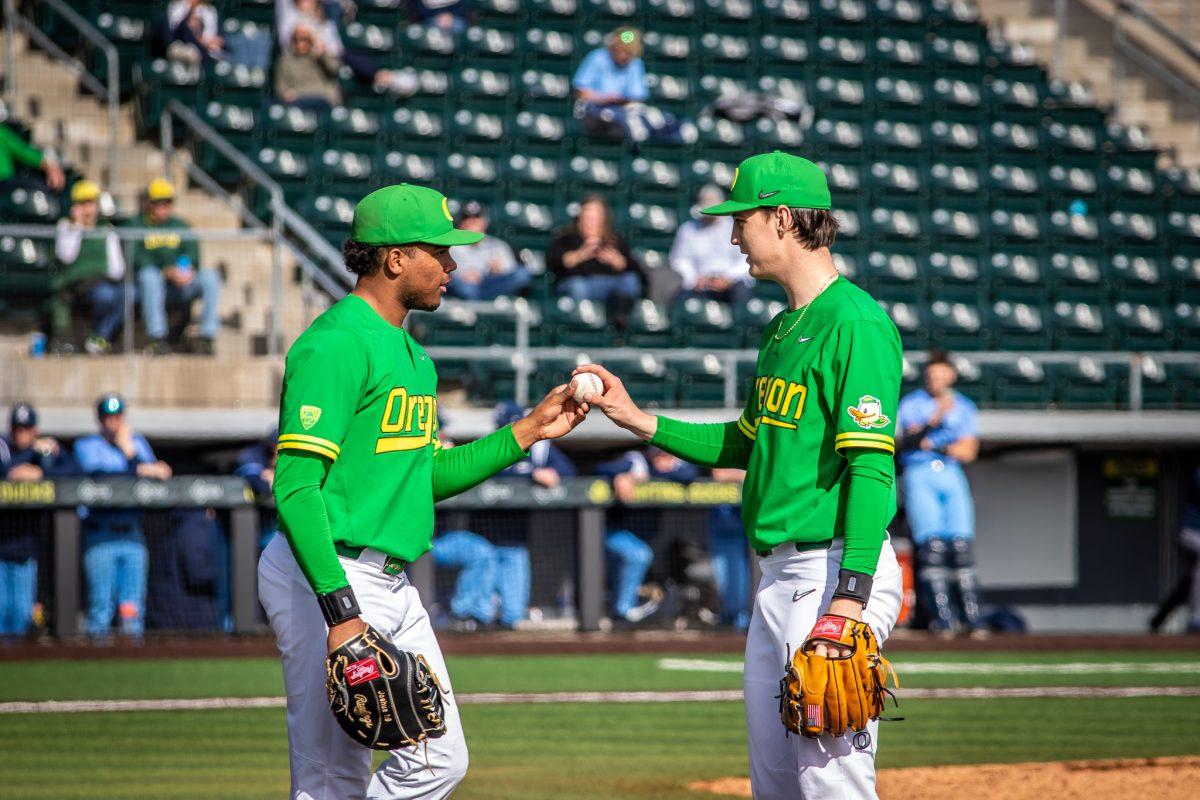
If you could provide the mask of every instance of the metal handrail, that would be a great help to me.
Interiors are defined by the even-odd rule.
[[[1183,54],[1200,63],[1200,54],[1197,50],[1139,5],[1126,0],[1117,0],[1112,22],[1114,50],[1131,59],[1181,95],[1183,99],[1200,110],[1200,89],[1182,78],[1174,71],[1166,67],[1144,47],[1128,36],[1122,24],[1123,14],[1136,19],[1175,44]],[[1125,75],[1121,58],[1113,57],[1114,102],[1115,110],[1120,113],[1122,91]]]
[[[119,54],[115,46],[87,20],[62,0],[41,0],[73,26],[81,35],[104,53],[107,66],[107,87],[100,83],[79,60],[68,54],[56,43],[30,21],[17,13],[13,0],[4,0],[7,26],[18,26],[44,50],[50,53],[57,59],[70,65],[82,84],[108,104],[109,145],[108,152],[108,181],[113,184],[117,179],[118,150],[117,141],[119,114]],[[10,40],[6,49],[8,55],[7,80],[13,82]]]
[[[182,240],[211,241],[249,241],[270,242],[272,237],[269,230],[235,229],[180,228],[171,229],[171,233]],[[58,231],[57,226],[47,225],[17,224],[0,224],[0,236],[8,236],[41,239],[50,239],[57,237]],[[123,225],[102,232],[110,232],[123,241],[138,240],[148,235],[161,234],[162,228],[148,228]]]
[[[1200,63],[1200,49],[1187,39],[1161,20],[1153,12],[1141,5],[1141,0],[1117,0],[1117,14],[1125,13],[1138,19],[1159,34],[1170,41],[1194,60]]]

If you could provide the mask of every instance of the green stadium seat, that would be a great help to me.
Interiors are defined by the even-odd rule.
[[[579,10],[579,0],[529,0],[528,4],[530,11],[530,15],[533,21],[538,22],[550,20],[558,24],[568,25],[577,17]]]
[[[479,344],[481,339],[477,312],[471,308],[454,301],[445,301],[436,313],[419,312],[413,315],[412,322],[414,334],[426,347],[461,347]]]
[[[805,141],[805,132],[798,122],[786,119],[775,120],[764,118],[758,118],[750,129],[752,133],[752,139],[758,144],[761,149],[793,149],[801,147]]]
[[[866,42],[861,39],[828,35],[823,35],[817,40],[814,55],[819,68],[839,70],[846,69],[861,69],[866,61],[867,49]]]
[[[450,179],[451,191],[466,192],[468,196],[486,199],[494,196],[494,187],[500,171],[497,161],[492,158],[455,152],[449,154],[443,163],[444,176]]]
[[[696,159],[688,163],[684,163],[682,167],[687,181],[693,185],[700,185],[704,183],[715,183],[721,186],[727,186],[731,185],[736,166],[736,162],[707,159]]]
[[[468,67],[459,71],[456,83],[460,105],[474,109],[503,111],[511,94],[513,81],[509,74],[498,71],[473,67]]]
[[[205,74],[200,68],[160,59],[154,59],[143,70],[140,64],[135,67],[138,76],[137,80],[145,87],[141,95],[142,103],[140,107],[145,127],[157,130],[164,107],[170,99],[178,100],[189,108],[196,108],[201,98],[200,87]]]
[[[716,301],[699,299],[693,297],[676,303],[672,310],[672,318],[679,341],[691,347],[708,348],[720,348],[737,347],[741,345],[740,339],[734,334],[732,313],[728,305]]]
[[[345,198],[326,195],[320,195],[300,200],[297,211],[331,242],[340,247],[341,242],[349,235],[356,201]]]
[[[647,89],[650,97],[650,102],[664,110],[673,113],[681,113],[688,107],[691,97],[691,89],[688,80],[684,77],[669,74],[655,73],[647,73],[646,80]]]
[[[750,349],[758,349],[763,332],[774,317],[786,308],[786,304],[777,300],[769,300],[757,297],[751,297],[747,302],[735,304],[732,309],[735,331],[741,330],[742,341],[740,346]]]
[[[566,135],[566,125],[560,117],[526,111],[521,111],[513,117],[510,129],[515,137],[518,149],[526,153],[541,155],[556,154],[560,151]]]
[[[1177,388],[1176,402],[1182,407],[1192,409],[1200,407],[1200,366],[1194,363],[1173,363],[1166,365],[1166,373],[1168,382]]]
[[[1163,273],[1157,258],[1153,255],[1140,254],[1126,250],[1114,255],[1109,263],[1109,273],[1114,281],[1119,297],[1123,300],[1157,302],[1162,298],[1164,284]]]
[[[527,110],[561,114],[570,107],[572,91],[569,75],[532,69],[523,71],[521,75],[522,106]]]
[[[1107,297],[1110,287],[1101,270],[1098,259],[1093,256],[1069,252],[1055,252],[1049,258],[1047,264],[1047,282],[1054,296],[1061,299],[1078,299],[1094,302]]]
[[[373,172],[372,165],[372,157],[366,154],[334,149],[329,149],[315,156],[311,164],[311,171],[324,193],[345,196],[353,196],[364,193],[364,187],[375,188],[380,184]]]
[[[1041,226],[1037,215],[1033,213],[1011,212],[1001,208],[992,211],[989,217],[989,229],[990,239],[994,247],[1018,246],[1037,242],[1042,236]]]
[[[1200,168],[1187,169],[1177,166],[1171,166],[1161,174],[1163,182],[1169,187],[1173,195],[1171,207],[1175,210],[1195,211],[1200,209]]]
[[[310,161],[308,153],[268,147],[259,150],[257,154],[257,162],[267,175],[281,185],[288,203],[294,203],[308,194],[308,181],[310,173]]]
[[[573,35],[568,31],[533,27],[526,30],[522,37],[522,52],[535,63],[550,63],[562,65],[570,61],[575,54],[575,41]]]
[[[806,39],[790,36],[781,36],[774,33],[768,33],[763,35],[759,41],[758,50],[758,56],[764,68],[778,70],[783,69],[799,69],[808,62],[809,54],[809,47]]]
[[[1047,364],[1044,369],[1053,386],[1053,393],[1057,403],[1066,407],[1113,408],[1118,405],[1118,393],[1121,382],[1119,375],[1124,372],[1126,383],[1128,379],[1128,367],[1105,363],[1093,357],[1083,356],[1076,362]]]
[[[442,117],[438,114],[425,110],[402,107],[396,109],[385,118],[387,137],[392,146],[401,149],[416,149],[430,153],[435,152],[443,146],[444,128]]]
[[[1064,210],[1057,210],[1050,213],[1047,223],[1047,230],[1052,242],[1060,246],[1065,243],[1069,243],[1079,246],[1093,245],[1099,241],[1100,233],[1100,228],[1098,220],[1092,216],[1080,214],[1073,214]]]
[[[1103,173],[1103,186],[1108,192],[1127,197],[1150,197],[1155,195],[1158,190],[1155,172],[1152,168],[1127,167],[1119,165],[1112,165]]]
[[[388,183],[403,182],[429,183],[437,179],[438,175],[437,161],[431,157],[400,151],[389,151],[376,156],[376,170]]]
[[[406,100],[406,105],[411,108],[424,108],[430,111],[434,110],[441,111],[446,104],[451,85],[451,74],[438,69],[405,67],[397,71],[414,80],[417,87],[416,93]],[[385,99],[388,104],[393,102],[389,99]]]
[[[732,30],[745,30],[754,14],[754,7],[751,0],[697,0],[698,5],[701,1],[705,11],[705,15],[710,23],[719,28],[726,28]]]
[[[868,173],[871,187],[874,193],[880,197],[892,198],[892,202],[905,202],[896,199],[896,195],[903,196],[914,195],[922,189],[922,173],[914,166],[878,161],[872,164]]]
[[[497,355],[484,354],[472,360],[470,368],[470,390],[473,401],[491,404],[516,396],[516,382],[517,368],[522,357],[515,352]]]
[[[517,303],[524,303],[523,299],[510,297],[499,297],[489,303],[481,303],[473,306],[476,315],[477,323],[475,343],[485,343],[510,347],[515,346],[517,338]],[[539,341],[536,337],[540,335],[542,316],[539,308],[533,308],[530,324],[531,341],[535,343]]]
[[[851,121],[822,118],[817,120],[808,134],[810,140],[815,146],[815,154],[822,157],[826,154],[841,154],[858,151],[863,147],[864,137],[862,125]]]
[[[1069,167],[1059,164],[1053,164],[1048,168],[1046,184],[1052,195],[1060,197],[1079,198],[1089,198],[1096,193],[1098,185],[1096,173],[1092,170],[1085,167]]]
[[[544,198],[552,198],[561,178],[560,163],[555,160],[517,153],[509,157],[505,163],[505,179],[524,196],[531,191]]]
[[[660,307],[649,299],[643,299],[636,302],[630,313],[626,335],[627,342],[631,347],[666,348],[674,345],[674,333],[672,329],[670,316]]]
[[[679,224],[678,214],[672,207],[636,202],[629,205],[625,218],[625,225],[632,238],[637,237],[642,244],[647,245],[651,241],[664,242],[668,249]]]
[[[878,299],[901,300],[909,302],[917,302],[924,293],[924,288],[917,259],[914,255],[903,253],[880,251],[871,251],[864,261],[859,279],[864,282],[871,294]]]
[[[844,77],[837,77],[829,75],[823,75],[815,81],[811,95],[811,99],[820,111],[827,111],[834,108],[859,109],[863,107],[866,99],[866,91],[863,81]]]
[[[544,333],[551,337],[551,341],[564,346],[602,346],[610,340],[612,335],[603,304],[588,300],[578,300],[560,295],[546,310]]]
[[[330,112],[325,122],[330,142],[335,148],[371,154],[384,142],[383,127],[380,114],[359,108],[335,107]]]
[[[814,14],[818,20],[822,20],[826,25],[838,23],[861,23],[867,21],[867,7],[864,0],[819,0],[814,5]]]
[[[975,255],[947,250],[937,250],[928,254],[925,260],[924,272],[928,279],[930,296],[940,299],[966,302],[978,299],[980,288],[979,282],[981,273],[979,260]]]
[[[874,42],[872,51],[873,55],[873,62],[879,64],[882,69],[891,70],[901,69],[912,72],[924,62],[924,48],[922,42],[914,39],[904,38],[897,38],[890,35],[884,35],[877,38]]]
[[[1040,145],[1039,129],[1031,125],[1016,124],[1003,121],[994,121],[988,129],[988,145],[994,153],[1036,153]]]
[[[992,400],[992,385],[990,376],[984,371],[981,365],[976,359],[960,353],[956,353],[950,357],[958,376],[955,386],[955,390],[963,394],[980,406],[990,405]]]
[[[1006,350],[1038,350],[1047,349],[1051,343],[1051,332],[1046,326],[1042,310],[1038,305],[1001,299],[992,304],[988,320],[988,331],[992,338],[997,349]]]
[[[877,119],[871,128],[871,144],[876,153],[885,154],[902,154],[911,155],[922,149],[924,144],[922,127],[916,123],[899,121],[895,122],[884,119]]]
[[[568,189],[572,195],[588,192],[612,190],[620,184],[622,177],[619,163],[578,155],[567,161],[566,174],[569,182]]]
[[[1155,241],[1158,235],[1158,222],[1154,216],[1144,213],[1128,213],[1124,211],[1115,211],[1107,216],[1106,235],[1126,243],[1151,243]]]
[[[638,18],[639,9],[636,0],[579,0],[581,6],[588,24],[609,29],[619,26],[635,24]]]
[[[920,220],[916,213],[912,211],[892,208],[876,207],[871,209],[871,233],[878,240],[903,241],[915,241],[922,233]]]
[[[1050,147],[1065,154],[1091,154],[1096,152],[1098,145],[1098,138],[1096,129],[1092,126],[1079,124],[1065,124],[1056,120],[1045,126],[1045,137]]]
[[[0,284],[10,291],[15,288],[10,283],[18,273],[48,273],[53,263],[53,243],[49,240],[42,240],[26,237],[5,236],[0,237],[0,272],[4,276]]]
[[[202,120],[212,127],[236,148],[243,152],[248,152],[260,139],[261,133],[258,126],[258,115],[254,107],[223,103],[216,101],[211,101],[196,110]]]
[[[805,22],[811,18],[811,0],[758,0],[758,13],[767,25],[785,25],[789,23]]]
[[[1043,191],[1037,172],[1033,169],[1017,165],[995,163],[989,168],[987,190],[995,197],[1035,197]]]
[[[875,79],[872,97],[876,107],[895,111],[916,110],[921,109],[925,104],[926,100],[925,89],[920,81],[893,77],[884,75]]]
[[[1175,407],[1179,399],[1179,386],[1168,373],[1167,367],[1158,359],[1151,355],[1143,355],[1141,359],[1141,376],[1142,404],[1144,408],[1157,409]],[[1130,394],[1130,379],[1127,368],[1125,380],[1120,384],[1118,402],[1122,405],[1126,405]]]
[[[0,188],[0,218],[7,222],[18,223],[53,224],[62,215],[62,207],[56,194],[47,190],[22,186]]]
[[[1200,253],[1174,255],[1171,259],[1169,265],[1170,282],[1172,294],[1177,300],[1193,302],[1200,301]]]
[[[678,402],[681,407],[708,408],[719,408],[725,406],[725,377],[724,366],[719,358],[713,354],[707,354],[697,359],[685,358],[675,358],[668,361],[668,366],[677,378],[678,392]]]
[[[320,140],[321,128],[321,114],[316,111],[273,102],[262,116],[265,142],[268,146],[298,150],[313,150]]]
[[[1187,351],[1195,351],[1200,350],[1200,303],[1192,302],[1178,302],[1169,308],[1167,325],[1169,329],[1175,333],[1175,339],[1179,349]]]
[[[961,79],[941,76],[934,80],[931,89],[931,95],[935,103],[935,109],[977,113],[982,104],[980,84]]]
[[[1112,309],[1112,321],[1118,337],[1118,345],[1120,349],[1137,351],[1144,350],[1160,350],[1171,349],[1174,345],[1174,331],[1166,329],[1166,316],[1162,307],[1156,304],[1121,301],[1115,304]]]
[[[681,177],[679,168],[675,163],[639,157],[633,160],[627,173],[627,178],[631,183],[631,188],[635,196],[648,201],[668,203],[676,201],[680,197]]]
[[[938,162],[932,165],[925,180],[927,187],[936,195],[942,198],[964,197],[977,198],[980,192],[981,182],[979,170],[970,166]]]
[[[983,332],[981,315],[977,305],[943,300],[934,300],[929,307],[929,328],[932,347],[951,350],[974,350],[985,349],[987,345]]]
[[[926,46],[926,58],[932,64],[944,67],[976,68],[980,66],[982,58],[981,48],[978,42],[961,39],[948,38],[943,36],[935,36]]]
[[[463,151],[469,150],[479,154],[491,156],[499,155],[501,150],[506,148],[507,141],[505,135],[504,117],[499,114],[477,112],[462,108],[455,112],[451,119],[452,145]]]
[[[1155,148],[1144,130],[1136,126],[1127,126],[1117,123],[1110,123],[1105,128],[1103,148],[1108,151],[1138,164],[1152,164],[1156,154]]]
[[[371,54],[375,58],[385,62],[389,61],[392,54],[399,51],[393,27],[368,24],[355,21],[343,27],[342,32],[343,43],[347,49]],[[413,28],[419,27],[423,30],[436,31],[435,36],[443,31],[436,28],[425,29],[421,26],[409,26],[405,33],[408,48],[419,52],[422,47],[419,34],[414,38]]]
[[[364,23],[379,25],[395,25],[396,21],[404,18],[405,0],[356,0],[355,18]]]
[[[857,198],[857,194],[863,186],[863,171],[856,165],[817,160],[817,165],[826,176],[834,199],[833,205],[836,207],[855,202]]]
[[[1200,245],[1200,211],[1187,212],[1181,211],[1171,211],[1166,217],[1166,228],[1174,247],[1179,248],[1186,246],[1195,246]]]
[[[1053,303],[1050,308],[1050,317],[1053,324],[1055,349],[1064,350],[1103,350],[1110,349],[1112,344],[1112,335],[1107,325],[1101,307],[1093,304],[1062,299]]]
[[[698,57],[700,68],[706,73],[735,77],[745,77],[749,75],[749,69],[751,49],[751,40],[740,35],[714,33],[710,31],[702,35],[694,42],[693,57]]]
[[[128,93],[133,84],[133,66],[144,54],[144,43],[150,33],[151,21],[144,15],[131,15],[106,11],[94,17],[96,29],[113,44],[117,51],[120,67],[119,81],[122,94]],[[94,50],[90,60],[96,77],[106,84],[108,63],[102,52]]]
[[[839,225],[838,229],[837,240],[845,245],[847,249],[853,249],[861,233],[861,224],[858,214],[855,210],[846,208],[836,208],[834,213]]]
[[[1036,255],[1026,252],[1015,252],[1002,251],[993,253],[986,263],[988,278],[994,294],[997,298],[1026,301],[1044,296],[1044,285],[1040,263]]]
[[[982,224],[979,216],[969,211],[951,209],[938,207],[933,209],[925,226],[926,232],[943,247],[960,247],[971,246],[979,242],[982,234]]]
[[[939,119],[929,124],[929,141],[935,155],[966,153],[971,153],[979,151],[981,147],[981,131],[979,127],[973,124],[961,122],[955,122]]]
[[[677,393],[674,373],[667,369],[666,363],[659,357],[649,354],[641,354],[631,358],[618,358],[608,359],[605,364],[606,368],[620,376],[623,383],[631,395],[638,398],[638,402],[652,408],[667,408],[675,405]]]
[[[239,18],[265,24],[274,23],[276,0],[238,0],[237,14]]]
[[[928,346],[929,334],[922,317],[922,307],[920,303],[886,300],[881,299],[877,301],[892,320],[900,334],[903,348],[907,350],[924,349]]]
[[[990,364],[984,369],[991,374],[993,386],[992,390],[996,404],[1009,407],[1043,407],[1049,404],[1053,397],[1053,387],[1040,364],[1029,357],[1019,357],[1015,362]]]
[[[1010,112],[1015,109],[1037,110],[1042,102],[1041,92],[1037,83],[1030,81],[1011,81],[1003,79],[995,79],[988,84],[988,96],[991,103],[997,107]]]
[[[522,241],[537,241],[541,247],[551,240],[555,219],[551,206],[518,200],[509,200],[501,206],[501,211],[496,220],[503,230],[503,238]]]
[[[467,29],[463,37],[465,57],[472,65],[494,69],[504,69],[511,65],[511,60],[517,49],[517,39],[513,33],[497,29],[473,25]]]
[[[481,22],[486,22],[487,26],[510,30],[514,28],[525,19],[525,11],[521,0],[474,0],[471,7]],[[561,7],[567,5],[571,6],[569,14],[575,14],[575,0],[547,0],[539,4],[538,10],[551,5]]]

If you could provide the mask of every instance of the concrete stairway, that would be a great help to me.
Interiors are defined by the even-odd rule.
[[[201,241],[202,264],[220,268],[225,277],[221,305],[222,328],[217,341],[215,358],[175,356],[153,359],[135,353],[101,358],[75,357],[28,359],[26,337],[0,337],[0,403],[22,398],[56,407],[90,402],[99,391],[119,390],[132,402],[153,405],[254,407],[273,404],[277,397],[280,359],[253,355],[262,352],[270,330],[272,253],[268,244],[249,241]],[[136,140],[131,106],[121,108],[117,133],[118,157],[116,175],[108,175],[109,124],[106,105],[83,91],[70,68],[27,46],[23,36],[15,36],[13,112],[32,126],[35,145],[53,148],[65,160],[110,191],[124,214],[137,210],[139,194],[153,177],[168,176],[177,186],[176,212],[198,229],[239,230],[238,215],[222,201],[188,184],[186,169],[187,153],[177,153],[170,171],[163,151],[149,143]],[[320,310],[320,301],[307,303],[295,278],[294,260],[283,251],[284,292],[279,306],[285,348]]]
[[[1176,162],[1185,166],[1200,166],[1200,111],[1177,98],[1154,77],[1131,64],[1127,64],[1120,98],[1113,78],[1114,50],[1112,40],[1112,13],[1115,7],[1113,0],[1068,0],[1067,34],[1063,50],[1064,60],[1056,74],[1054,60],[1058,25],[1055,17],[1053,0],[976,0],[984,20],[1008,40],[1022,43],[1032,48],[1051,73],[1089,85],[1102,107],[1116,104],[1118,120],[1124,125],[1143,127],[1158,146],[1175,151],[1163,159],[1165,163]],[[1146,7],[1153,11],[1167,7],[1177,13],[1170,18],[1178,22],[1179,0],[1146,0]],[[1150,44],[1156,43],[1156,35],[1135,23],[1129,23],[1126,31],[1141,36]],[[1196,4],[1192,24],[1200,28],[1200,3]],[[1175,72],[1192,78],[1190,70],[1185,64]]]

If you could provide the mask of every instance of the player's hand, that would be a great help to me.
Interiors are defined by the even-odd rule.
[[[647,441],[652,438],[657,429],[658,421],[657,417],[642,411],[631,398],[620,379],[598,364],[586,364],[577,367],[572,373],[593,372],[600,378],[604,386],[603,396],[590,395],[585,396],[585,402],[598,408],[616,424]]]
[[[331,652],[343,644],[366,630],[366,624],[361,617],[354,617],[330,628],[327,637],[327,652]]]
[[[543,399],[527,416],[513,424],[513,433],[520,447],[525,451],[538,440],[561,438],[579,425],[585,418],[589,407],[587,403],[576,403],[573,398],[573,390],[570,383],[559,386],[549,392]]]
[[[860,603],[852,599],[839,597],[831,600],[827,613],[846,617],[858,621],[862,621],[862,614],[863,608]],[[849,657],[853,651],[849,648],[819,642],[813,649],[814,654],[831,658],[838,658]]]

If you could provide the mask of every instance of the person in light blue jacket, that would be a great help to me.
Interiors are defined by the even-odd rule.
[[[978,409],[971,400],[952,389],[958,373],[945,353],[931,353],[925,368],[925,387],[906,395],[899,404],[897,430],[901,433],[898,458],[903,469],[903,487],[906,513],[916,547],[920,595],[934,631],[948,636],[958,628],[982,636],[973,552],[974,510],[970,488],[962,466],[976,459],[979,450]]]

